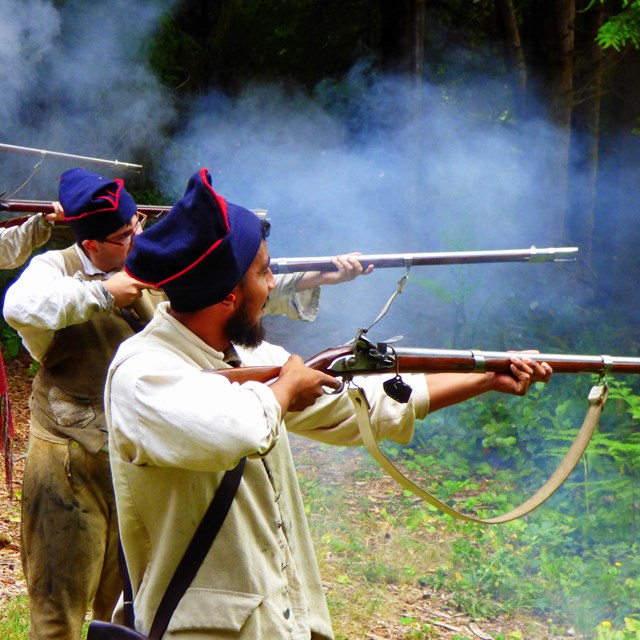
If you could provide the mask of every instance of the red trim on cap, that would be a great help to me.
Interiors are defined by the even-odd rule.
[[[137,281],[141,283],[155,287],[157,283],[149,281],[141,279],[140,277],[134,274],[128,269],[126,265],[123,268],[124,272],[131,277]]]
[[[226,200],[217,194],[213,189],[207,177],[209,174],[208,169],[204,168],[200,170],[200,177],[202,181],[205,186],[210,192],[213,198],[216,200],[222,211],[226,229],[229,234],[230,228],[228,218],[227,205]]]
[[[156,286],[160,287],[180,277],[194,268],[213,252],[224,239],[225,238],[221,238],[214,243],[209,249],[196,260],[192,263],[179,272],[170,277],[156,283]]]
[[[107,190],[107,195],[98,196],[98,200],[104,200],[112,205],[103,209],[97,209],[83,213],[77,216],[65,216],[65,220],[68,221],[78,220],[91,215],[106,212],[118,210],[120,194],[124,186],[124,183],[122,179],[116,179],[112,180],[118,184],[116,192],[112,193]]]
[[[217,203],[221,211],[225,226],[226,232],[224,236],[216,241],[211,247],[192,263],[177,273],[161,281],[154,283],[145,283],[148,284],[153,284],[157,287],[161,287],[167,283],[177,279],[197,266],[213,252],[230,232],[230,227],[228,217],[227,205],[226,200],[217,194],[213,189],[208,179],[209,172],[206,168],[202,168],[199,173],[201,181],[208,190]]]

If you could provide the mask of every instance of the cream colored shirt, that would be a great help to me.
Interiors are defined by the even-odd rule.
[[[41,212],[31,217],[23,223],[14,227],[0,228],[0,269],[13,269],[22,265],[32,253],[33,249],[46,243],[50,239],[53,224],[48,222]]]
[[[268,385],[250,382],[240,385],[205,370],[227,368],[222,354],[208,346],[168,314],[163,303],[146,329],[121,345],[108,373],[105,397],[112,469],[122,538],[134,590],[137,630],[147,633],[160,600],[224,473],[245,456],[249,457],[238,493],[222,528],[200,570],[175,611],[165,637],[184,640],[241,639],[298,640],[334,638],[304,511],[286,430],[334,444],[359,445],[360,439],[353,408],[346,394],[324,396],[305,411],[281,416],[280,407]],[[428,393],[424,375],[405,377],[414,389],[410,403],[401,405],[387,397],[381,389],[382,375],[359,379],[372,406],[372,421],[380,439],[387,437],[406,443],[412,438],[414,421],[427,413]],[[237,348],[244,365],[282,365],[289,355],[281,348],[265,343],[253,351]]]
[[[6,322],[18,332],[25,347],[36,361],[42,361],[59,329],[86,322],[96,315],[113,311],[114,299],[99,281],[86,281],[81,274],[67,273],[61,251],[49,251],[34,258],[16,282],[6,291],[3,312]],[[277,277],[277,286],[270,296],[264,313],[275,315],[287,315],[291,318],[312,322],[319,311],[320,287],[296,293],[295,287],[303,273]],[[105,281],[117,271],[106,273],[99,270],[76,243],[75,248],[88,275],[103,274]]]

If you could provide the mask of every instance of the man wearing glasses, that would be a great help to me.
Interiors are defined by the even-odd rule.
[[[88,607],[92,605],[93,619],[109,620],[121,591],[117,553],[118,529],[107,447],[107,430],[103,405],[104,382],[109,364],[120,344],[146,325],[164,294],[146,287],[123,272],[124,261],[146,221],[120,179],[112,180],[83,169],[73,169],[62,174],[59,187],[59,200],[76,243],[67,249],[50,251],[35,257],[17,281],[5,293],[4,314],[8,323],[17,330],[26,348],[39,365],[30,400],[30,437],[23,483],[21,554],[30,600],[30,639],[79,640]],[[336,258],[337,272],[295,274],[281,278],[265,311],[311,321],[318,310],[318,285],[344,282],[372,269],[364,270],[355,256]]]
[[[8,323],[18,331],[26,348],[39,365],[30,400],[30,436],[22,493],[22,531],[21,554],[30,600],[30,638],[80,639],[86,611],[93,601],[93,616],[108,621],[121,591],[117,557],[117,525],[108,457],[103,402],[104,383],[107,367],[120,343],[141,328],[154,311],[153,295],[121,270],[135,236],[143,230],[145,218],[120,180],[111,180],[80,168],[63,173],[59,187],[59,200],[64,212],[64,219],[75,237],[75,244],[63,250],[52,250],[33,258],[26,270],[5,294],[4,314]]]

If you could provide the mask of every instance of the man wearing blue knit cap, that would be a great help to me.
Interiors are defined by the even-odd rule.
[[[23,486],[21,555],[30,599],[31,639],[79,640],[88,607],[92,607],[94,619],[109,620],[121,590],[117,554],[117,524],[107,449],[107,435],[103,401],[104,382],[108,366],[119,344],[144,326],[165,296],[123,272],[124,261],[143,228],[144,218],[120,179],[112,180],[84,169],[73,169],[62,174],[59,187],[59,200],[76,243],[63,251],[51,251],[36,257],[5,295],[4,315],[8,323],[18,331],[26,348],[40,365],[31,396],[30,440]],[[268,310],[272,313],[285,313],[294,318],[313,320],[318,309],[317,285],[342,282],[364,272],[358,261],[345,257],[334,274],[298,274],[282,278]]]
[[[109,620],[121,589],[117,559],[117,522],[106,447],[107,438],[102,395],[107,367],[118,345],[135,332],[131,324],[151,317],[154,309],[147,293],[141,300],[143,286],[121,271],[135,235],[141,231],[144,220],[121,180],[112,180],[80,168],[62,174],[58,193],[65,220],[77,242],[63,251],[50,251],[35,257],[5,295],[4,314],[8,323],[18,331],[26,348],[40,365],[32,386],[29,448],[23,482],[22,505],[21,555],[30,601],[30,638],[79,639],[87,610],[92,602],[94,618]]]
[[[353,407],[346,394],[324,395],[323,387],[337,387],[336,378],[306,367],[300,358],[264,341],[261,320],[269,294],[275,288],[262,222],[248,210],[225,200],[215,192],[205,168],[191,177],[185,194],[168,215],[139,238],[126,261],[125,272],[152,287],[162,287],[167,297],[144,330],[121,345],[110,367],[105,390],[105,406],[110,439],[110,457],[122,542],[131,579],[136,630],[147,635],[170,581],[225,473],[246,456],[243,476],[231,508],[196,575],[176,607],[163,637],[184,640],[214,639],[331,640],[333,633],[287,437],[288,430],[339,446],[361,444]],[[409,443],[415,421],[431,411],[491,390],[523,394],[534,379],[549,379],[549,368],[514,358],[512,376],[491,374],[443,374],[425,375],[404,376],[414,390],[408,403],[401,405],[383,393],[381,376],[357,379],[370,403],[372,421],[378,437]],[[239,385],[206,370],[266,364],[283,368],[271,385],[252,381]]]

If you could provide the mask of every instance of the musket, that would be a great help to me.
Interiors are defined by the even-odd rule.
[[[576,247],[540,248],[533,246],[527,249],[484,251],[414,253],[380,254],[367,254],[355,256],[363,266],[373,265],[377,268],[447,265],[514,262],[552,262],[575,261],[579,249]],[[323,256],[321,257],[310,257],[271,259],[270,268],[274,274],[279,274],[309,271],[320,271],[324,272],[336,270],[332,257]]]
[[[415,348],[394,348],[383,342],[373,343],[361,334],[353,344],[330,348],[313,356],[305,362],[307,366],[344,380],[349,380],[355,376],[388,373],[439,373],[446,372],[469,373],[483,373],[488,372],[509,373],[512,359],[518,357],[529,359],[535,362],[547,362],[555,373],[576,374],[640,374],[640,358],[599,355],[584,355],[545,353]],[[266,383],[279,377],[280,366],[258,366],[218,370],[214,371],[236,382],[243,383],[251,380]]]
[[[5,200],[1,197],[5,194],[0,194],[0,212],[13,213],[26,213],[30,214],[45,213],[45,214],[54,212],[53,202],[41,200]],[[167,213],[171,210],[172,206],[168,205],[146,205],[136,205],[137,210],[155,218],[163,215]],[[4,221],[0,221],[0,227],[8,227],[17,225],[23,223],[29,216],[22,216]],[[259,216],[267,215],[259,211],[254,212]]]
[[[488,518],[462,513],[450,504],[444,502],[408,478],[380,448],[370,420],[368,401],[358,385],[350,385],[347,392],[353,403],[359,431],[364,445],[381,467],[404,488],[449,515],[465,521],[486,524],[500,524],[526,515],[542,504],[559,488],[576,466],[584,453],[596,428],[607,397],[607,387],[603,375],[611,373],[640,374],[640,358],[543,353],[411,348],[394,348],[383,342],[372,344],[361,331],[353,344],[325,350],[306,361],[306,365],[349,382],[354,376],[387,373],[393,375],[382,384],[386,394],[398,402],[407,403],[411,394],[411,387],[400,378],[399,373],[476,372],[510,372],[511,359],[519,357],[548,363],[556,373],[578,373],[600,374],[601,380],[590,390],[586,416],[573,442],[555,470],[541,487],[526,501],[504,514]],[[268,366],[231,368],[210,372],[227,377],[230,381],[242,383],[250,380],[267,383],[279,376],[281,368]]]
[[[61,159],[72,160],[75,162],[83,162],[112,167],[119,168],[126,170],[139,172],[143,168],[142,165],[123,162],[79,155],[51,151],[40,149],[12,145],[0,143],[0,151],[10,152],[20,154],[37,156],[44,159],[48,157]]]
[[[373,265],[378,268],[465,264],[519,262],[527,262],[534,263],[575,261],[579,250],[577,247],[539,248],[533,246],[528,249],[485,251],[389,254],[372,254],[358,255],[357,258],[363,266]],[[329,271],[336,270],[332,257],[304,257],[300,258],[271,258],[270,267],[274,274],[282,274],[311,271]],[[34,200],[2,200],[0,193],[0,211],[20,213],[50,213],[54,211],[53,202]],[[153,205],[137,205],[137,210],[154,217],[159,217],[170,211],[171,206]],[[0,222],[0,227],[7,227],[22,223],[27,218],[22,217]],[[266,212],[255,210],[256,215],[264,216]]]
[[[54,212],[53,202],[49,201],[35,200],[3,200],[0,193],[0,212],[13,213],[26,213],[30,214],[45,213],[45,214]],[[170,211],[171,206],[155,205],[137,205],[137,210],[153,217],[162,215]],[[22,216],[20,217],[0,222],[0,227],[8,227],[20,224],[26,220],[29,216]]]

